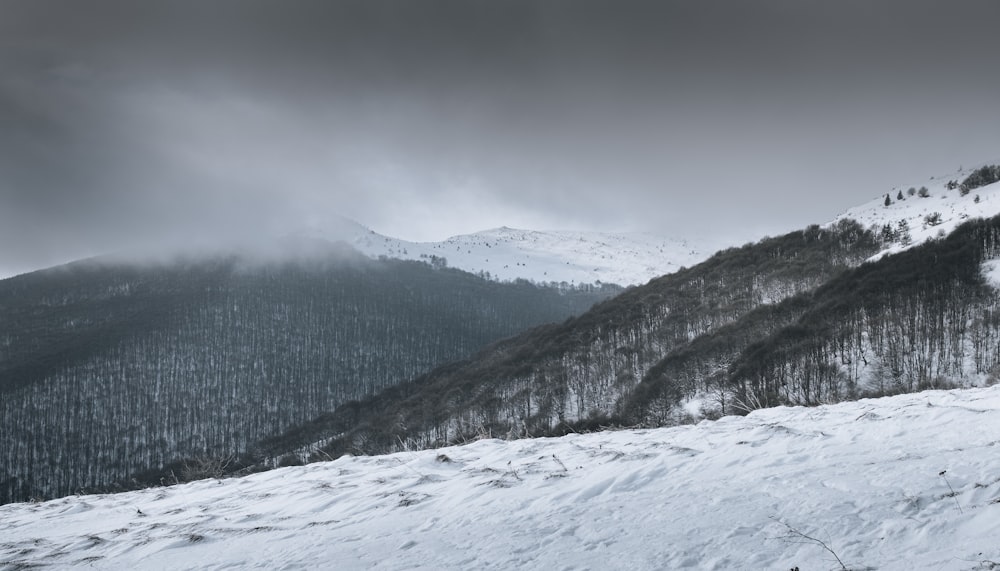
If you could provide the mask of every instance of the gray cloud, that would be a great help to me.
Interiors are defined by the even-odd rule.
[[[840,211],[888,189],[976,162],[1000,159],[1000,85],[993,60],[1000,47],[995,29],[1000,7],[994,1],[758,2],[429,1],[425,2],[95,1],[2,1],[0,10],[0,276],[144,243],[277,232],[304,224],[325,224],[340,213],[402,238],[432,239],[498,225],[650,230],[685,235],[709,232],[744,239],[828,220]]]

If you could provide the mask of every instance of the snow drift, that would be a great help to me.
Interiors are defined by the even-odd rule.
[[[287,468],[237,479],[215,480],[121,494],[71,497],[47,502],[0,506],[0,566],[9,569],[90,564],[101,569],[294,569],[675,569],[840,569],[842,564],[850,569],[990,569],[1000,560],[1000,385],[988,388],[929,392],[810,408],[777,408],[681,427],[574,435],[561,438],[510,441],[482,440],[463,446],[374,457],[345,457],[332,462]]]

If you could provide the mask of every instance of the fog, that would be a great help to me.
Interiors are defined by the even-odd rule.
[[[108,252],[236,242],[329,226],[345,215],[387,235],[427,241],[498,226],[611,231],[645,230],[672,236],[726,235],[741,241],[829,220],[843,210],[887,191],[980,163],[1000,160],[1000,77],[995,73],[1000,7],[996,2],[711,2],[341,1],[337,2],[1,1],[0,11],[0,277]]]

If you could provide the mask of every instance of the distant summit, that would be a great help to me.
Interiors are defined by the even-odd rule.
[[[346,221],[333,229],[311,230],[310,235],[331,240],[343,240],[368,256],[415,260],[452,267],[501,281],[523,279],[539,283],[565,283],[575,285],[594,283],[612,283],[625,286],[645,283],[651,279],[703,261],[716,250],[713,246],[684,239],[670,238],[647,233],[611,233],[568,231],[538,231],[503,227],[452,237],[440,242],[412,242],[379,234],[355,222]]]
[[[570,231],[543,231],[501,227],[452,237],[439,242],[412,242],[380,234],[352,220],[340,219],[335,227],[310,230],[309,235],[333,241],[344,241],[368,256],[416,260],[459,269],[501,281],[524,279],[540,283],[612,283],[624,286],[641,285],[652,279],[702,262],[719,249],[733,245],[724,242],[675,238],[646,233],[613,233]],[[901,251],[949,233],[967,219],[992,217],[1000,213],[1000,161],[940,175],[918,183],[896,186],[870,201],[848,209],[824,226],[829,228],[846,219],[853,219],[877,234],[884,247],[875,257]]]

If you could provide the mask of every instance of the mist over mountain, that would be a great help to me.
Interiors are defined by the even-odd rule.
[[[704,262],[631,289],[576,318],[500,342],[468,361],[447,366],[357,403],[350,403],[267,444],[264,457],[293,452],[300,456],[375,453],[460,442],[485,434],[518,437],[556,434],[614,424],[658,426],[782,405],[809,405],[944,386],[985,384],[1000,375],[999,326],[994,318],[1000,303],[993,281],[1000,217],[976,219],[1000,211],[1000,186],[987,165],[947,179],[855,208],[825,227],[818,226],[720,252]]]
[[[369,258],[342,244],[299,238],[230,253],[175,255],[141,263],[113,258],[98,258],[0,281],[0,502],[55,496],[123,483],[145,472],[159,473],[169,468],[182,475],[185,461],[206,458],[236,458],[262,440],[345,403],[414,377],[437,365],[467,357],[483,345],[540,324],[561,320],[620,290],[614,286],[549,288],[522,281],[499,284],[458,270],[419,262]]]
[[[51,567],[237,569],[634,569],[1000,569],[1000,456],[1000,112],[1000,2],[993,0],[786,1],[590,0],[1,0],[0,18],[0,571]]]
[[[419,447],[463,441],[483,432],[494,435],[533,436],[552,434],[584,423],[594,427],[603,423],[623,421],[617,411],[625,398],[636,390],[646,371],[671,351],[742,318],[751,311],[813,289],[848,268],[857,266],[880,250],[874,234],[847,220],[830,230],[815,228],[719,252],[707,261],[628,290],[573,319],[536,329],[499,343],[466,362],[449,365],[359,403],[347,404],[269,447],[272,452],[296,442],[302,445],[336,436],[324,453],[379,452],[397,446],[400,439]],[[674,402],[668,398],[658,422],[676,421]]]
[[[502,281],[525,279],[539,283],[573,284],[608,283],[626,286],[643,284],[653,278],[702,261],[722,246],[730,244],[719,238],[671,238],[648,233],[623,233],[527,230],[504,227],[451,237],[441,242],[413,242],[381,235],[349,220],[330,231],[326,228],[310,230],[306,235],[343,240],[370,256],[432,261]]]
[[[976,218],[1000,214],[1000,184],[989,164],[861,204],[830,223],[726,249],[687,267],[662,257],[642,268],[678,266],[676,270],[624,291],[610,285],[541,284],[455,269],[441,252],[453,247],[463,264],[498,251],[498,262],[532,254],[531,262],[515,262],[515,270],[529,276],[545,263],[571,266],[602,248],[623,276],[646,254],[628,239],[501,229],[430,244],[404,243],[349,224],[339,238],[368,246],[367,252],[311,235],[131,259],[127,256],[97,258],[1,281],[0,375],[4,501],[185,479],[353,454],[371,454],[450,444],[483,436],[529,437],[618,425],[664,426],[785,404],[811,405],[943,386],[985,384],[1000,373],[996,291],[998,218]]]

